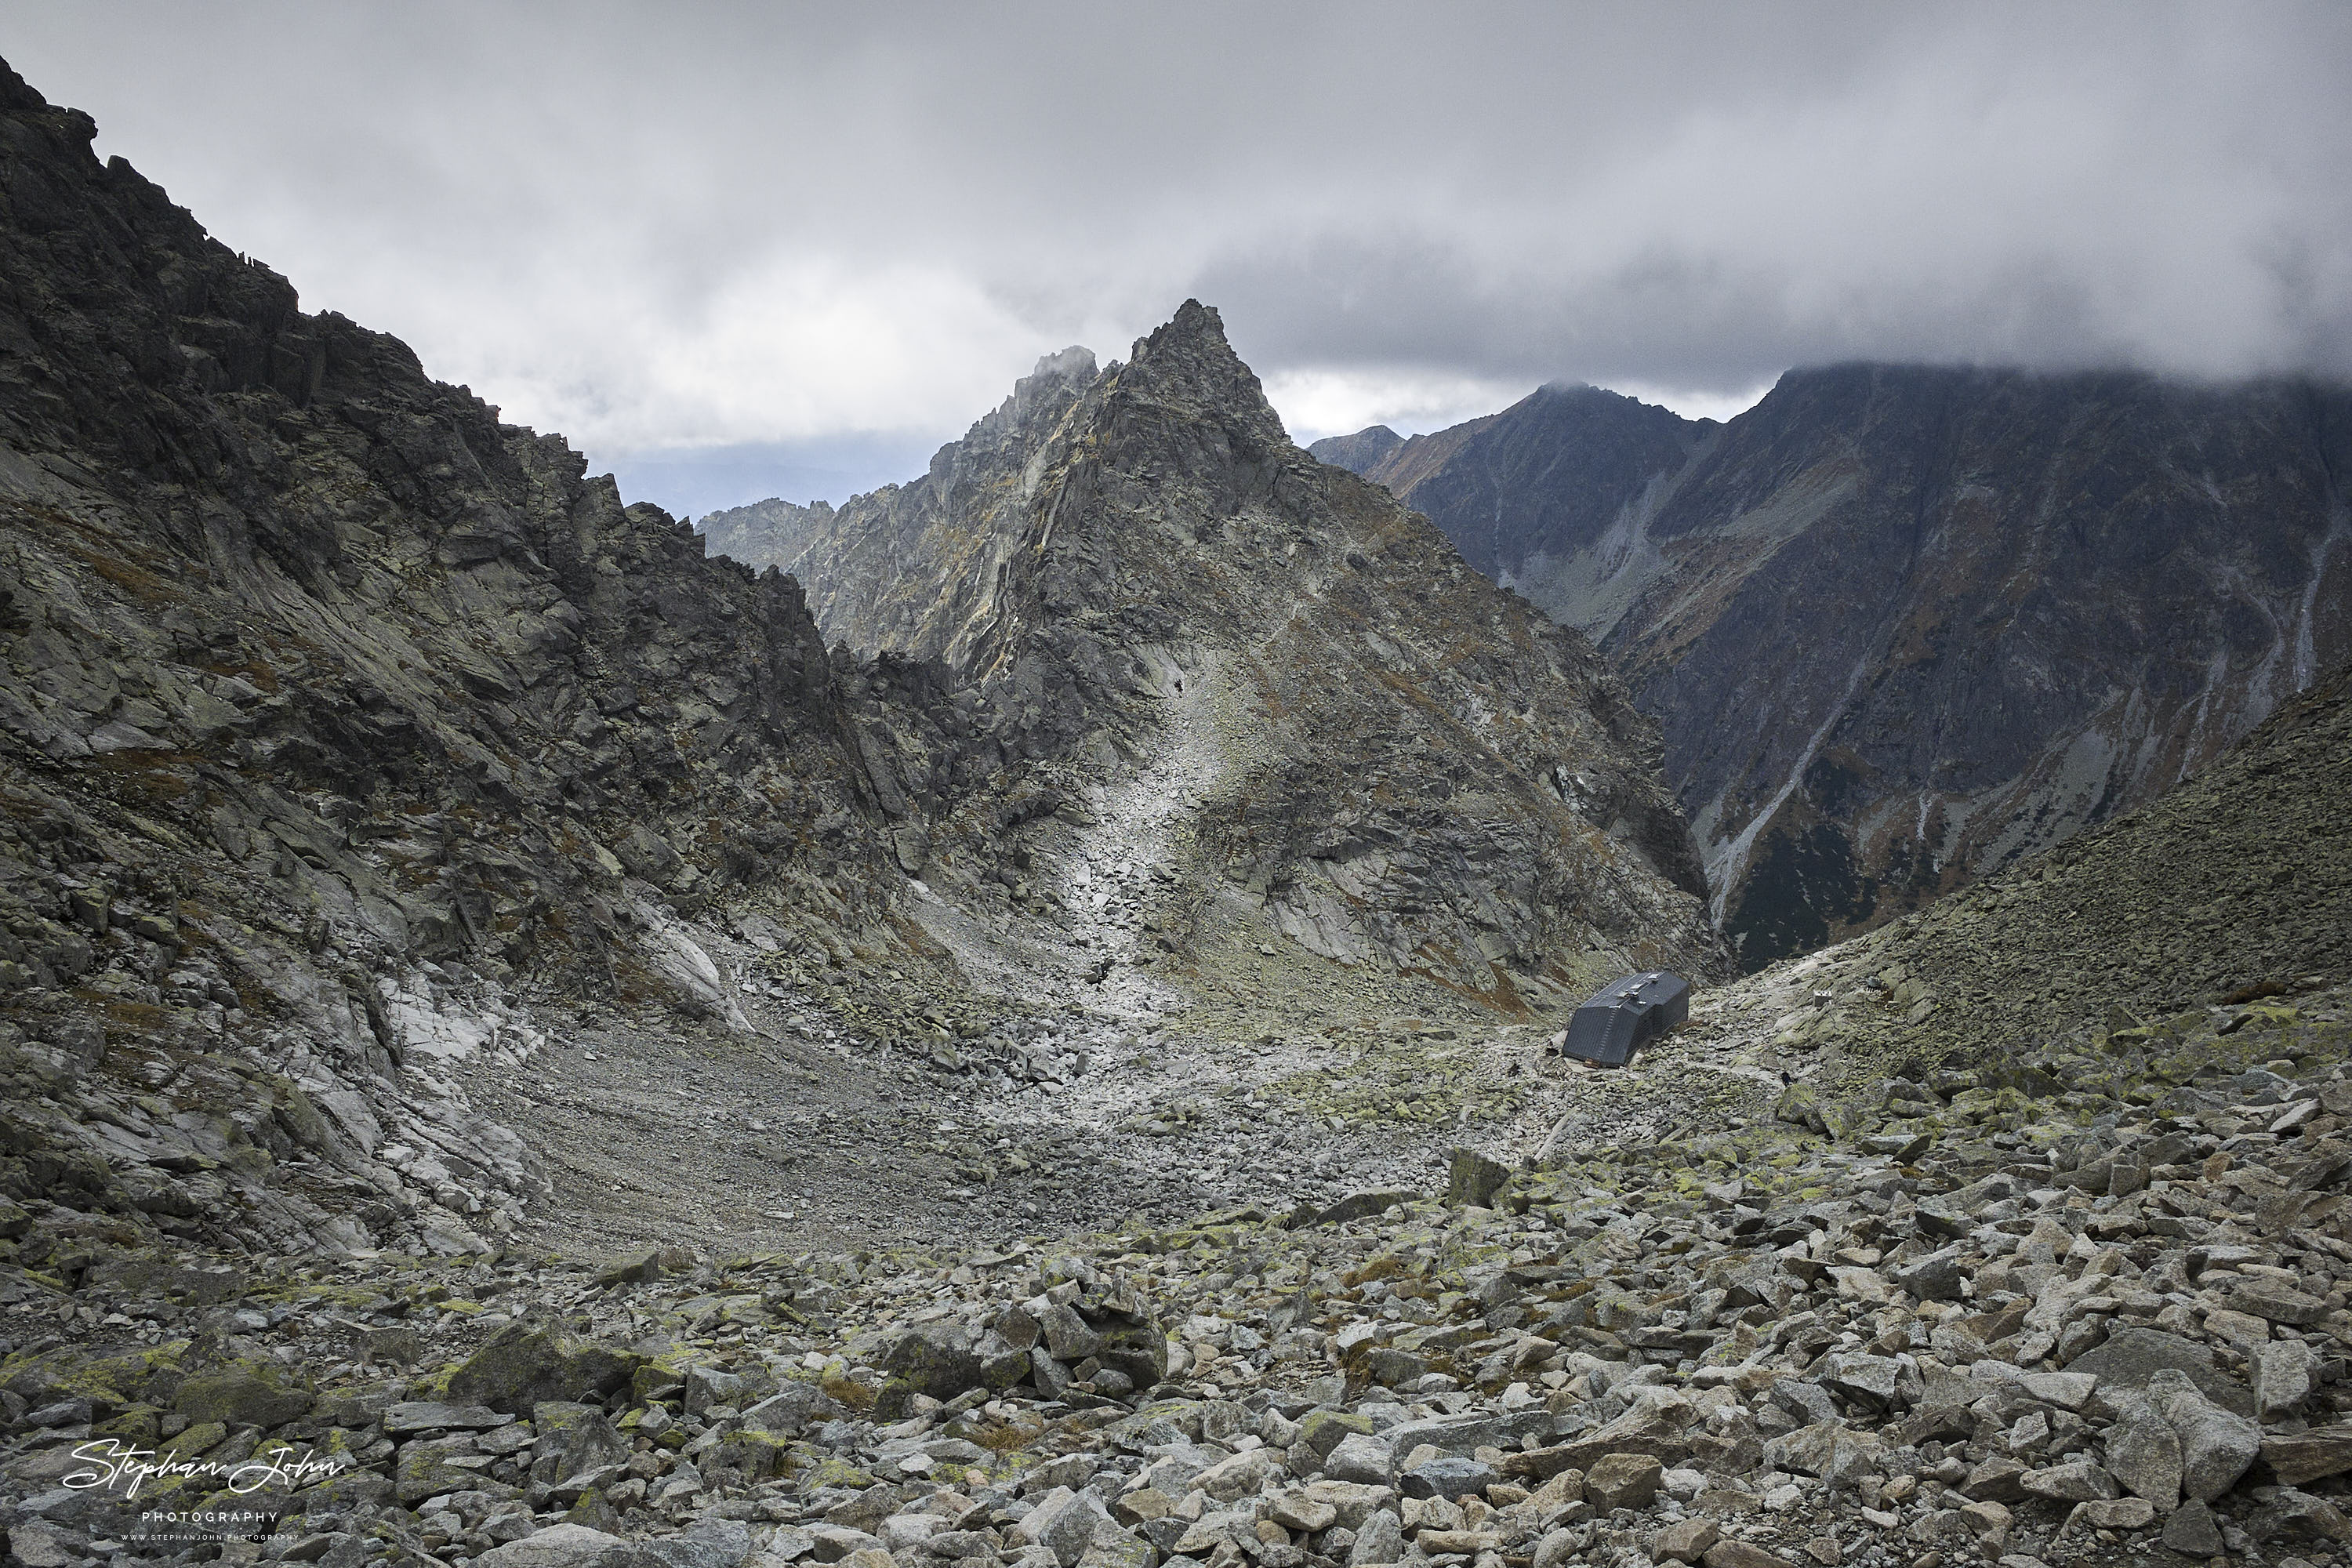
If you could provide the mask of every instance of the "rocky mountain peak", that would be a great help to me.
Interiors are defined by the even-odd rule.
[[[1632,510],[1657,504],[1671,477],[1687,464],[1712,425],[1684,420],[1672,411],[1584,384],[1553,383],[1496,415],[1393,445],[1362,471],[1434,519],[1473,564],[1596,638],[1606,635],[1607,623],[1592,615],[1564,616],[1546,579],[1550,563],[1571,541],[1612,534]]]
[[[1296,468],[1306,454],[1294,445],[1255,371],[1232,347],[1216,310],[1190,301],[1171,321],[1139,342],[1120,386],[1130,395],[1162,399],[1187,417],[1213,420],[1231,435],[1244,436],[1271,459]]]
[[[808,540],[830,524],[834,509],[823,500],[803,506],[773,498],[749,505],[709,512],[695,524],[710,552],[740,561],[758,560],[772,563],[789,574]]]
[[[1717,961],[1693,898],[1704,888],[1684,829],[1646,775],[1654,743],[1586,645],[1469,572],[1438,536],[1377,490],[1314,461],[1292,444],[1213,309],[1191,301],[1089,384],[1055,380],[1017,426],[988,420],[936,456],[924,479],[853,500],[793,559],[825,634],[862,651],[934,658],[977,685],[1003,752],[1027,761],[1031,782],[1002,780],[982,794],[1000,800],[1039,786],[1089,803],[1079,832],[1007,845],[996,819],[971,804],[933,826],[926,879],[946,886],[1016,850],[1038,870],[1087,883],[1106,857],[1177,873],[1188,952],[1260,922],[1325,963],[1434,976],[1512,1011],[1561,996],[1633,950],[1705,971]],[[1089,834],[1136,810],[1154,825],[1141,834]],[[1376,736],[1377,776],[1357,763]]]

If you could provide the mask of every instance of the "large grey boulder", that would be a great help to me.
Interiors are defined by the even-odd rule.
[[[2068,1362],[2066,1371],[2095,1374],[2103,1388],[2131,1391],[2145,1390],[2157,1372],[2168,1369],[2181,1373],[2208,1398],[2227,1410],[2244,1415],[2254,1408],[2246,1387],[2217,1366],[2211,1349],[2170,1332],[2144,1327],[2129,1327],[2113,1331],[2104,1342]]]
[[[2315,1388],[2321,1357],[2310,1343],[2301,1340],[2277,1340],[2265,1342],[2256,1353],[2254,1394],[2258,1417],[2265,1423],[2276,1421],[2297,1410]]]
[[[2293,1486],[2352,1470],[2352,1425],[2337,1424],[2265,1437],[2262,1455],[2282,1484]]]
[[[891,1330],[863,1352],[889,1374],[877,1415],[893,1418],[903,1414],[908,1396],[919,1394],[945,1402],[975,1388],[997,1393],[1010,1386],[1031,1370],[1031,1358],[991,1329],[951,1318]]]
[[[1610,1454],[1596,1462],[1584,1479],[1585,1497],[1597,1509],[1606,1511],[1620,1509],[1646,1510],[1654,1500],[1661,1484],[1663,1467],[1657,1458],[1645,1454]]]
[[[1584,1549],[1587,1538],[1583,1531],[1561,1526],[1549,1531],[1538,1542],[1529,1568],[1564,1568]]]
[[[1324,1473],[1334,1479],[1369,1485],[1387,1485],[1391,1479],[1394,1450],[1390,1442],[1383,1437],[1351,1432],[1334,1447],[1324,1461]]]
[[[1020,1520],[1007,1538],[1019,1543],[1041,1546],[1050,1552],[1061,1568],[1074,1568],[1094,1540],[1097,1526],[1110,1520],[1101,1500],[1090,1492],[1076,1492],[1059,1487],[1039,1500],[1032,1511]]]
[[[745,1427],[776,1433],[788,1437],[799,1436],[811,1419],[823,1392],[813,1383],[788,1380],[772,1395],[745,1409],[740,1415]]]
[[[1400,1477],[1400,1487],[1405,1496],[1419,1499],[1440,1498],[1453,1500],[1467,1494],[1481,1494],[1499,1479],[1492,1466],[1474,1458],[1448,1455],[1441,1455],[1408,1470]]]
[[[1193,1485],[1215,1501],[1232,1502],[1245,1497],[1254,1497],[1280,1473],[1280,1468],[1267,1449],[1252,1448],[1213,1465],[1196,1477]]]
[[[1834,1485],[1857,1485],[1863,1478],[1875,1472],[1886,1446],[1884,1440],[1872,1433],[1849,1428],[1839,1423],[1820,1423],[1772,1438],[1764,1445],[1766,1460],[1778,1468],[1812,1475]]]
[[[1769,1393],[1772,1402],[1806,1425],[1833,1423],[1839,1419],[1837,1409],[1827,1390],[1818,1382],[1790,1377],[1778,1380]]]
[[[2168,1367],[2153,1373],[2147,1383],[2147,1402],[2176,1433],[2181,1447],[2184,1490],[2190,1497],[2209,1503],[2233,1486],[2261,1453],[2262,1429],[2253,1420],[2224,1409],[2203,1395],[2185,1373]]]
[[[2126,1490],[2154,1504],[2160,1510],[2169,1510],[2179,1501],[2183,1468],[2180,1440],[2168,1421],[2158,1415],[2144,1395],[2125,1393],[2113,1401],[2117,1416],[2106,1435],[2105,1465],[2107,1470]]]
[[[639,1353],[588,1341],[578,1341],[550,1328],[518,1320],[499,1329],[449,1377],[448,1391],[452,1399],[478,1403],[498,1410],[521,1414],[541,1401],[599,1401],[626,1384],[646,1358]]]
[[[606,1488],[624,1478],[633,1447],[599,1409],[574,1405],[557,1406],[556,1402],[543,1402],[535,1408],[540,1439],[530,1479],[559,1500],[569,1504],[589,1490]]]
[[[1303,1447],[1318,1464],[1326,1459],[1334,1448],[1350,1434],[1370,1435],[1372,1425],[1369,1418],[1360,1415],[1329,1409],[1317,1409],[1301,1417],[1296,1447]]]
[[[1489,1206],[1496,1194],[1508,1182],[1511,1173],[1509,1166],[1478,1151],[1458,1147],[1450,1153],[1448,1190],[1444,1200],[1448,1207]]]
[[[566,1523],[549,1526],[521,1539],[491,1548],[473,1560],[485,1568],[660,1568],[660,1562],[623,1539],[583,1525]]]
[[[1404,1543],[1398,1516],[1385,1511],[1377,1511],[1367,1516],[1356,1531],[1356,1539],[1348,1560],[1349,1568],[1370,1568],[1398,1563],[1404,1554]]]
[[[740,1521],[707,1515],[678,1534],[654,1538],[642,1543],[641,1550],[667,1568],[738,1568],[751,1553],[751,1541],[748,1525]]]
[[[1663,1398],[1646,1398],[1599,1429],[1574,1437],[1561,1445],[1563,1467],[1590,1470],[1594,1462],[1612,1453],[1647,1454],[1671,1464],[1689,1456],[1692,1447],[1686,1434],[1696,1414],[1686,1400],[1675,1394]]]
[[[2190,1558],[2209,1558],[2221,1552],[2226,1545],[2218,1522],[2209,1506],[2202,1501],[2190,1500],[2175,1511],[2167,1521],[2161,1536],[2164,1545]]]
[[[1898,1287],[1921,1300],[1959,1300],[1962,1296],[1962,1282],[1965,1273],[1960,1247],[1948,1247],[1923,1256],[1895,1269],[1894,1278]]]
[[[1890,1357],[1861,1353],[1843,1353],[1829,1357],[1820,1383],[1831,1392],[1876,1414],[1890,1411],[1898,1405],[1903,1368]]]

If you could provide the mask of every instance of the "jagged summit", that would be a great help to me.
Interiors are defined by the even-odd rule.
[[[1713,942],[1685,900],[1703,888],[1681,826],[1646,777],[1649,740],[1586,646],[1469,573],[1438,536],[1376,489],[1316,462],[1294,446],[1211,308],[1191,301],[1093,379],[1031,377],[1006,408],[940,453],[922,479],[851,501],[792,559],[825,634],[862,651],[936,659],[979,687],[1005,746],[1082,799],[1155,787],[1198,799],[1169,848],[1200,900],[1186,925],[1268,915],[1308,952],[1343,963],[1428,973],[1507,1006],[1566,994],[1634,949],[1706,971]],[[952,814],[933,842],[969,866],[989,837],[985,823]]]
[[[1232,348],[1217,310],[1188,299],[1170,321],[1136,343],[1131,363],[1135,374],[1124,384],[1131,394],[1149,395],[1153,393],[1185,401],[1195,410],[1213,411],[1232,428],[1247,430],[1252,438],[1270,447],[1287,445],[1287,437],[1256,375]]]
[[[1074,380],[1089,378],[1097,373],[1097,365],[1092,351],[1081,345],[1072,345],[1055,353],[1041,356],[1029,380],[1041,377]]]
[[[1057,353],[1041,357],[1030,375],[1018,379],[1012,394],[995,409],[974,423],[962,439],[968,443],[983,443],[1025,426],[1040,418],[1051,419],[1074,390],[1092,382],[1098,371],[1093,351],[1075,344]],[[954,443],[933,455],[934,469],[952,448]]]

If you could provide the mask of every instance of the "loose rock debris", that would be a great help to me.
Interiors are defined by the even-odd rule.
[[[0,1220],[16,1253],[0,1283],[14,1352],[0,1374],[11,1554],[27,1565],[268,1558],[341,1563],[690,1563],[1324,1568],[1331,1564],[1795,1563],[2148,1560],[2151,1552],[2324,1563],[2352,1537],[2341,1500],[2352,1457],[2348,1385],[2352,1036],[2339,989],[2180,1016],[2048,1059],[2037,1083],[1994,1087],[1958,1068],[1902,1080],[1833,1138],[1810,1129],[1799,1095],[1746,1128],[1580,1152],[1540,1173],[1465,1151],[1447,1202],[1402,1189],[982,1250],[793,1252],[705,1258],[668,1247],[602,1266],[536,1255],[223,1264],[122,1252],[12,1208]],[[220,1547],[157,1542],[140,1516],[160,1510],[254,1515]],[[78,1484],[133,1452],[181,1462],[140,1486]]]

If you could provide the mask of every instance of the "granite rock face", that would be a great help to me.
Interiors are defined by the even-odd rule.
[[[1870,927],[2152,798],[2209,763],[2318,672],[2352,654],[2352,528],[2340,479],[2352,460],[2352,391],[2295,382],[2189,386],[2134,374],[2057,374],[1858,364],[1790,373],[1759,405],[1720,427],[1588,388],[1547,390],[1499,415],[1395,447],[1366,470],[1443,527],[1473,563],[1596,639],[1664,732],[1667,773],[1702,844],[1717,914],[1748,967]]]
[[[706,555],[699,539],[653,507],[627,506],[560,440],[506,424],[469,392],[429,380],[405,345],[332,314],[304,314],[285,279],[228,250],[124,162],[96,159],[89,117],[53,107],[0,67],[0,241],[10,259],[0,303],[0,1069],[8,1079],[0,1189],[233,1247],[408,1242],[446,1251],[481,1247],[544,1185],[514,1134],[474,1110],[457,1078],[466,1063],[524,1064],[543,1042],[518,1008],[529,995],[661,1001],[723,1016],[731,988],[681,920],[715,903],[772,909],[778,928],[890,929],[900,871],[889,835],[908,794],[863,726],[909,733],[908,750],[952,757],[957,743],[921,713],[919,672],[829,661],[796,584]]]
[[[949,884],[1024,846],[1019,825],[1044,788],[1108,825],[1139,808],[1139,790],[1180,811],[1178,889],[1212,918],[1223,903],[1262,911],[1303,949],[1339,963],[1422,973],[1512,1012],[1531,1000],[1566,1000],[1626,963],[1712,971],[1720,960],[1698,900],[1705,888],[1687,830],[1656,778],[1656,738],[1586,641],[1471,572],[1444,538],[1376,487],[1314,461],[1291,443],[1211,310],[1190,302],[1121,363],[1099,371],[1084,349],[1054,355],[914,482],[851,500],[789,560],[825,634],[863,654],[937,661],[977,689],[986,708],[976,721],[1013,771],[932,822],[931,862]],[[1065,864],[1084,847],[1044,847]]]

